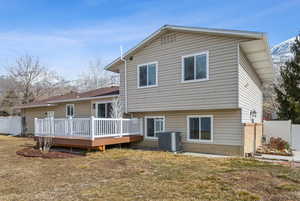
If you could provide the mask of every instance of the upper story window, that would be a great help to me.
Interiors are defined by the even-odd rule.
[[[195,81],[208,80],[208,74],[209,68],[208,59],[209,55],[207,50],[206,52],[198,53],[190,55],[184,56],[182,58],[182,81],[185,82]]]
[[[138,69],[138,87],[141,88],[157,86],[157,70],[158,62],[154,62],[145,64],[138,65],[137,71]]]
[[[74,104],[67,104],[66,107],[66,117],[73,117],[75,113],[75,108]]]

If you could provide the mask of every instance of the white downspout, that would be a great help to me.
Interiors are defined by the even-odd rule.
[[[125,112],[127,115],[128,111],[128,105],[127,90],[127,60],[123,58],[123,50],[121,45],[120,47],[121,54],[120,58],[123,62],[124,61],[125,68],[124,69],[124,86],[125,90],[124,94],[125,98]]]

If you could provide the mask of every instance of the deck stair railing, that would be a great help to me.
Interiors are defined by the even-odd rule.
[[[77,137],[90,138],[92,139],[102,137],[115,137],[129,135],[142,135],[142,119],[126,119],[98,118],[92,117],[90,118],[45,118],[41,119],[35,118],[35,136],[42,136],[65,137]]]

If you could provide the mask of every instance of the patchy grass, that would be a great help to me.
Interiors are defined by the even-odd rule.
[[[294,168],[248,159],[234,159],[206,158],[178,155],[162,152],[157,152],[123,149],[114,149],[108,150],[104,153],[97,152],[91,153],[84,157],[60,159],[27,158],[16,155],[16,151],[25,147],[34,145],[32,139],[0,136],[0,201],[21,200],[106,200],[112,201],[116,200],[163,200],[167,201],[180,200],[184,201],[191,200],[238,201],[251,201],[264,200],[277,201],[300,200],[300,169]]]

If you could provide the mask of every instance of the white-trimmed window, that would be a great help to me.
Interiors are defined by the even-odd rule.
[[[96,111],[96,117],[99,118],[111,118],[112,110],[112,103],[110,102],[97,102],[99,103],[95,103]]]
[[[182,82],[190,82],[195,81],[208,80],[209,78],[209,52],[207,51],[205,52],[204,52],[188,55],[182,57]]]
[[[74,117],[75,113],[75,105],[73,104],[66,104],[66,117]]]
[[[212,142],[213,140],[213,116],[211,115],[193,115],[187,117],[187,130],[188,136],[187,134],[188,141],[208,142]]]
[[[157,80],[158,76],[157,72],[158,62],[150,62],[152,63],[141,64],[137,66],[138,76],[138,88],[142,88],[149,87],[157,86]]]
[[[146,116],[145,119],[145,137],[148,138],[157,139],[157,133],[162,132],[165,130],[165,117],[163,116]]]

